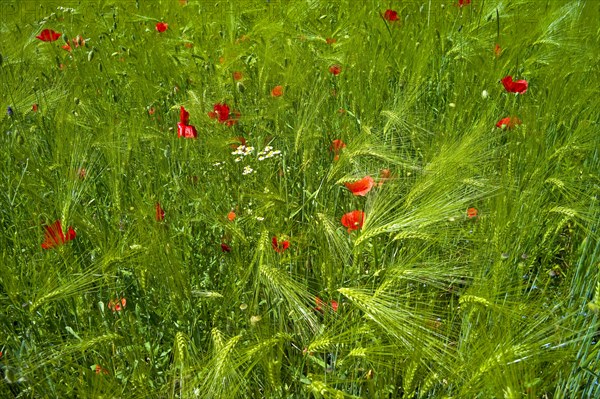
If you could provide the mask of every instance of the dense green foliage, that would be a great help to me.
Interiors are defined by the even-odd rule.
[[[0,107],[9,111],[0,118],[0,346],[0,397],[45,398],[352,398],[558,398],[599,397],[600,277],[599,207],[600,137],[600,10],[596,1],[471,1],[337,1],[164,1],[36,2],[3,0],[0,27]],[[76,238],[44,250],[45,227],[57,221],[76,230]],[[198,131],[197,140],[176,137],[181,105]],[[228,125],[208,116],[217,103],[227,103],[240,119]],[[370,175],[376,184],[365,196],[354,196],[343,184]],[[355,209],[366,212],[363,228],[348,232],[340,218]],[[508,93],[499,80],[508,75],[529,81],[526,94]],[[246,156],[231,153],[242,136],[255,149]],[[63,34],[56,42],[36,39],[44,28]],[[497,121],[515,116],[523,123],[497,129]],[[282,154],[258,158],[265,145]],[[398,12],[398,21],[384,19],[388,7]],[[270,94],[276,85],[284,86],[281,97]],[[331,147],[336,138],[347,144],[338,150]],[[159,21],[169,24],[163,33],[154,28]],[[331,65],[342,67],[338,76],[329,72]]]

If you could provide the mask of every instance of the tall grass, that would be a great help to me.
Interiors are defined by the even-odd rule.
[[[600,120],[598,7],[593,1],[473,1],[469,4],[447,1],[181,1],[26,2],[6,0],[0,5],[1,109],[12,109],[1,119],[0,266],[0,397],[321,398],[566,398],[599,396],[600,245],[598,241]],[[44,227],[57,220],[75,229],[77,238],[51,249],[42,249]],[[226,103],[241,116],[231,127],[207,116],[216,103]],[[181,105],[189,111],[198,139],[177,138],[177,124]],[[368,175],[375,179],[375,187],[364,197],[354,196],[342,184]],[[507,75],[530,82],[526,94],[507,93],[499,80]],[[349,232],[340,221],[345,212],[365,211],[363,228]],[[46,27],[64,34],[57,42],[42,42],[35,37]],[[512,129],[495,127],[497,121],[511,115],[523,121]],[[255,150],[247,156],[232,154],[241,137]],[[61,47],[80,34],[86,45],[65,52]],[[282,154],[260,160],[258,153],[269,145]],[[275,251],[271,238],[291,243],[287,250]],[[382,18],[388,7],[398,12],[397,22]],[[347,145],[336,153],[330,147],[337,138]],[[284,87],[281,98],[270,95],[276,84]],[[154,27],[159,20],[169,25],[161,34]],[[337,77],[328,71],[333,64],[342,67]],[[166,212],[157,218],[157,203]]]

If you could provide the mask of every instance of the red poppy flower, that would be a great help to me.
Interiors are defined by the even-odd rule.
[[[235,220],[236,216],[235,212],[234,211],[230,211],[227,216],[228,220],[231,221]]]
[[[233,79],[236,81],[240,81],[243,77],[243,76],[242,72],[238,71],[234,71],[236,72],[233,72]]]
[[[469,5],[471,2],[471,0],[458,0],[458,4],[457,2],[458,7],[462,7],[466,5]]]
[[[340,152],[341,150],[342,149],[346,147],[346,145],[343,141],[339,139],[336,139],[332,141],[332,143],[329,148],[330,151],[336,153],[336,154]]]
[[[74,239],[76,237],[76,233],[73,228],[69,226],[66,236],[63,232],[61,225],[60,220],[56,220],[53,224],[48,226],[44,226],[45,234],[45,240],[41,245],[43,249],[50,249],[56,246],[59,246],[69,241]]]
[[[165,212],[162,208],[159,202],[158,201],[155,205],[156,214],[155,217],[158,222],[163,221],[165,216]]]
[[[342,68],[340,65],[334,64],[336,65],[331,65],[329,68],[329,72],[333,74],[335,76],[339,75],[341,72]]]
[[[342,216],[341,221],[342,225],[347,228],[348,233],[352,232],[351,231],[360,229],[363,225],[365,216],[364,211],[356,210],[351,212],[347,213]]]
[[[277,86],[275,86],[271,91],[271,96],[274,97],[279,97],[283,95],[283,86],[279,85]]]
[[[55,41],[59,38],[61,37],[61,33],[53,31],[54,30],[49,29],[45,29],[35,38],[37,38],[42,41],[47,42],[51,42]]]
[[[221,243],[221,246],[222,252],[227,252],[227,253],[231,252],[231,247],[224,243]]]
[[[156,25],[156,30],[161,33],[166,31],[168,28],[168,24],[163,22],[158,22]]]
[[[496,57],[499,57],[501,54],[502,50],[500,46],[496,43],[494,47],[494,52]]]
[[[469,219],[476,218],[478,215],[478,211],[476,208],[472,207],[471,207],[467,209],[467,216]]]
[[[285,240],[278,242],[277,237],[274,236],[272,239],[272,246],[275,251],[279,253],[281,253],[288,249],[290,245],[289,241]]]
[[[527,91],[528,87],[528,81],[524,80],[513,81],[512,76],[505,76],[501,81],[507,91],[513,93],[523,94]]]
[[[62,49],[63,49],[69,52],[73,51],[72,50],[71,46],[68,43],[64,45],[63,44]]]
[[[514,116],[509,116],[511,117],[506,117],[498,121],[496,125],[497,128],[506,128],[510,130],[514,128],[515,126],[523,124],[522,123],[522,122],[518,117]]]
[[[218,119],[219,123],[225,123],[229,118],[229,116],[230,110],[228,105],[224,103],[218,103],[213,106],[213,111],[208,114],[210,118],[214,119]]]
[[[350,182],[344,184],[355,196],[365,196],[372,188],[374,184],[374,180],[371,176],[367,176],[362,179],[355,182],[350,183]]]
[[[330,37],[326,38],[326,43],[329,44],[333,44],[337,42],[338,41],[334,38],[328,38]]]
[[[113,311],[114,312],[119,312],[124,308],[126,307],[126,298],[122,297],[124,298],[116,299],[111,299],[108,303],[107,305],[108,309]]]
[[[38,104],[36,103],[35,102],[32,106],[32,110],[33,112],[37,112],[38,110]]]
[[[189,111],[188,113],[182,105],[180,108],[180,121],[178,124],[178,137],[193,138],[197,138],[197,133],[196,128],[192,125],[188,125],[189,119]]]
[[[337,302],[337,301],[332,300],[331,302],[330,300],[330,305],[333,311],[336,312],[338,311],[338,306],[339,306]]]
[[[389,9],[387,9],[383,15],[383,17],[386,21],[393,22],[398,20],[399,19],[398,14],[396,11]]]

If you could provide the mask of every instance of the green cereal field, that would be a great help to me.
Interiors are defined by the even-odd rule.
[[[169,399],[173,398],[562,399],[600,397],[600,143],[600,1],[585,0],[0,0],[0,398]]]

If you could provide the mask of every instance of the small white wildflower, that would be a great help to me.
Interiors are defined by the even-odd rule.
[[[233,161],[237,162],[241,162],[242,160],[242,158],[240,157],[238,157]]]
[[[258,216],[257,215],[256,220],[260,222],[264,221],[265,218],[264,217],[260,217]]]
[[[142,249],[142,246],[138,244],[132,244],[130,247],[131,250],[137,250]]]
[[[260,161],[262,161],[266,158],[263,156],[259,156],[258,159]]]
[[[245,166],[243,171],[242,173],[243,175],[247,175],[253,173],[254,171],[251,167],[247,165],[248,166]]]
[[[456,107],[456,104],[454,103],[449,103],[449,107],[454,108]]]
[[[487,91],[488,90],[483,90],[481,94],[481,97],[484,99],[488,98],[489,94]]]

